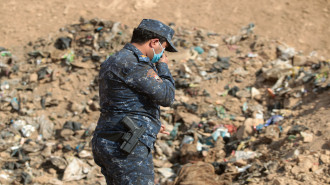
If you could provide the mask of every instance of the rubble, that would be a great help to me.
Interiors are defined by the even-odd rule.
[[[251,23],[245,27],[236,35],[227,35],[217,34],[201,29],[191,30],[175,26],[176,34],[173,40],[180,52],[176,54],[169,54],[169,65],[176,82],[176,100],[171,108],[161,108],[161,120],[171,136],[159,135],[154,150],[155,184],[269,184],[304,183],[312,181],[317,184],[329,184],[329,115],[324,113],[324,118],[317,116],[307,119],[305,115],[329,111],[330,61],[315,55],[305,55],[281,42],[267,39],[252,32],[258,26]],[[105,184],[105,180],[100,171],[93,161],[90,142],[99,114],[98,82],[97,77],[100,64],[108,57],[123,47],[130,39],[132,28],[117,22],[95,19],[89,20],[81,19],[79,23],[62,27],[55,37],[33,41],[27,46],[23,59],[18,60],[14,52],[0,47],[0,128],[0,156],[2,167],[0,178],[0,184],[18,183],[33,184],[68,184],[74,182],[86,184]]]

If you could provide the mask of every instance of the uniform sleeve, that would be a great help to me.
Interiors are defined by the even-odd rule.
[[[166,63],[161,63],[157,64],[158,75],[152,67],[147,64],[139,63],[139,65],[136,65],[124,78],[126,84],[130,87],[138,91],[146,94],[156,103],[162,106],[170,106],[174,102],[175,90],[174,81]]]

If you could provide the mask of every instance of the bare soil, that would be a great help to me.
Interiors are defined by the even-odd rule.
[[[307,54],[313,51],[317,51],[321,55],[326,55],[330,49],[330,0],[270,0],[266,1],[260,0],[252,0],[248,1],[234,0],[229,1],[221,0],[195,1],[197,0],[186,1],[166,0],[168,1],[154,0],[114,0],[110,1],[104,0],[93,1],[85,0],[76,1],[58,0],[32,0],[28,1],[22,0],[11,0],[9,1],[1,0],[0,7],[1,16],[0,23],[0,31],[1,39],[0,46],[8,48],[19,48],[37,37],[46,37],[57,31],[60,27],[77,22],[80,17],[84,17],[87,19],[96,18],[118,21],[131,27],[137,26],[140,21],[144,18],[152,18],[160,20],[166,23],[173,22],[178,25],[189,27],[197,27],[225,34],[230,33],[252,22],[257,26],[256,33],[262,35],[282,41],[293,47],[303,51]]]

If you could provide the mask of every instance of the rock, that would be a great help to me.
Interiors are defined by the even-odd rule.
[[[172,148],[168,146],[166,142],[162,140],[157,140],[156,142],[157,144],[165,155],[169,157],[171,156],[173,152]]]
[[[329,140],[327,141],[326,141],[324,145],[326,146],[324,147],[328,147],[326,148],[330,149],[330,140]]]
[[[320,157],[320,159],[323,163],[328,164],[330,163],[330,156],[325,154],[321,154]]]
[[[156,143],[155,146],[154,144],[156,154],[158,154],[160,156],[164,155],[163,154],[163,152],[160,146]]]
[[[268,181],[270,181],[274,179],[276,175],[277,174],[268,174],[266,178],[267,178]],[[273,180],[273,184],[277,184],[274,182]]]
[[[84,106],[76,102],[70,101],[68,107],[71,112],[76,113],[74,114],[82,113],[82,112],[85,108]]]
[[[296,174],[297,176],[299,172],[300,174],[301,168],[297,166],[295,166],[291,169],[291,173],[296,176]]]
[[[167,179],[171,177],[174,177],[175,175],[174,171],[172,170],[174,169],[168,168],[157,168],[156,171],[160,173],[165,179]]]
[[[256,100],[260,102],[263,100],[263,96],[260,94],[261,95],[257,95],[253,98]]]
[[[319,58],[315,56],[308,56],[306,60],[307,60],[306,65],[312,66],[314,64],[318,64],[319,62]]]
[[[51,163],[60,169],[62,169],[62,170],[66,168],[67,166],[67,161],[64,159],[60,157],[54,157],[56,156],[50,158]]]
[[[239,127],[239,129],[237,131],[236,135],[237,139],[238,139],[240,140],[249,136],[253,133],[253,128],[243,125],[244,126]]]
[[[75,131],[74,132],[74,136],[79,139],[83,137],[86,131],[84,130],[77,130]]]
[[[236,93],[236,96],[241,99],[244,98],[250,98],[251,96],[251,92],[250,94],[249,90],[245,90],[247,89],[239,91]]]
[[[241,67],[240,67],[236,69],[235,68],[235,72],[234,70],[232,74],[235,75],[245,76],[249,74],[249,72],[245,70]]]
[[[286,184],[284,179],[282,179],[276,178],[278,179],[274,179],[271,184],[276,185],[285,185]]]
[[[278,79],[286,75],[291,75],[292,73],[292,66],[289,61],[283,61],[279,59],[272,61],[272,65],[274,65],[270,68],[263,68],[263,77],[266,79]]]
[[[178,116],[182,118],[185,124],[185,125],[189,126],[190,125],[194,122],[198,123],[199,122],[201,118],[195,114],[183,112],[181,112],[177,114]]]
[[[98,103],[96,102],[92,102],[89,106],[90,110],[95,111],[99,111],[100,107]]]
[[[70,48],[72,40],[71,38],[67,37],[62,37],[58,38],[54,44],[54,46],[58,49],[62,50],[66,50],[66,49]]]
[[[277,48],[277,54],[280,59],[284,60],[288,60],[292,58],[294,56],[295,56],[296,53],[294,48],[287,47],[282,45],[278,45]]]
[[[80,151],[78,155],[80,157],[78,158],[85,159],[93,159],[93,157],[92,153],[86,150],[81,150],[83,151]]]
[[[47,144],[46,145],[46,146],[43,150],[41,154],[42,156],[46,157],[46,158],[51,156],[51,153],[52,149],[51,145]]]
[[[91,31],[95,28],[94,27],[92,24],[88,23],[86,24],[84,24],[80,25],[80,28],[84,31]]]
[[[32,73],[34,74],[31,74],[29,78],[29,82],[37,82],[38,80],[38,75],[36,73]]]
[[[212,104],[214,100],[210,98],[205,98],[205,101],[204,99],[205,103]],[[216,104],[219,104],[217,103],[219,102],[215,101]],[[220,103],[221,103],[221,102],[220,101]]]
[[[15,179],[11,178],[12,173],[11,175],[9,172],[5,172],[4,170],[1,170],[0,175],[0,183],[3,184],[11,184],[15,181],[13,180]]]
[[[310,157],[306,157],[300,156],[298,157],[299,163],[298,161],[298,166],[300,169],[300,171],[307,172],[309,172],[313,166],[313,162],[311,158]]]
[[[254,98],[259,95],[260,95],[260,91],[254,87],[252,87],[251,90],[251,97]]]
[[[38,144],[33,141],[30,142],[26,143],[22,146],[22,147],[24,151],[34,153],[39,151],[44,147],[43,145],[38,143]]]
[[[301,136],[303,137],[303,141],[306,143],[311,143],[313,140],[313,134],[311,133],[304,132],[300,132]]]
[[[69,129],[64,129],[62,130],[61,130],[60,134],[62,137],[68,139],[71,135],[72,137],[74,133],[75,132]]]
[[[265,137],[269,138],[270,139],[275,139],[275,140],[279,138],[280,130],[278,126],[276,125],[271,125],[267,127],[266,128]]]
[[[270,48],[266,50],[267,49],[263,49],[259,54],[259,56],[260,56],[264,59],[268,61],[269,61],[273,60],[277,58],[276,54],[275,47],[271,48]]]
[[[285,156],[284,158],[286,159],[290,159],[298,157],[300,155],[300,151],[297,149],[296,149],[289,151]]]
[[[253,127],[255,123],[255,120],[252,118],[248,118],[244,121],[244,125],[249,127]]]
[[[242,166],[246,166],[247,165],[247,161],[246,161],[242,159],[238,159],[240,160],[236,160],[234,164],[237,166],[242,167]]]
[[[182,163],[186,163],[190,161],[199,160],[199,153],[198,153],[196,144],[183,144],[180,150],[181,161]]]
[[[235,160],[239,160],[238,161],[242,160],[246,160],[255,158],[258,154],[256,152],[250,151],[241,151],[237,150],[235,153]]]
[[[179,172],[177,177],[174,182],[174,185],[184,184],[203,185],[207,184],[208,185],[219,185],[220,183],[218,179],[220,178],[215,174],[215,170],[214,168],[211,164],[202,162],[199,162],[195,164],[187,164],[183,166]]]
[[[157,168],[164,167],[164,165],[166,162],[166,160],[159,159],[155,158],[153,158],[153,162],[155,167]]]
[[[249,72],[251,70],[257,70],[261,69],[263,65],[262,61],[256,60],[257,61],[253,61],[251,64],[251,66],[254,68],[250,69],[249,68]]]
[[[235,116],[235,120],[240,122],[244,122],[245,121],[245,117],[241,116],[237,116],[236,118]]]
[[[298,98],[293,98],[292,97],[284,99],[284,108],[291,109],[297,105],[298,105],[298,103],[302,100]]]
[[[252,135],[254,131],[253,128],[254,123],[255,125],[255,119],[249,118],[248,118],[244,121],[244,125],[238,128],[236,135],[236,137],[240,140],[247,137]]]
[[[307,58],[305,56],[301,55],[295,55],[293,58],[293,66],[304,66],[306,64],[307,60]]]
[[[218,56],[218,52],[216,48],[211,48],[208,53],[208,57],[209,57],[212,58],[210,57],[217,58]]]
[[[242,112],[240,107],[239,106],[235,106],[240,103],[238,99],[236,98],[230,98],[230,99],[228,98],[223,104],[226,110],[229,110],[227,111],[234,114],[238,114],[238,115],[242,113],[240,112]]]
[[[302,125],[295,125],[291,126],[291,127],[287,133],[287,135],[294,135],[298,134],[303,131],[308,130],[308,128],[306,126]]]

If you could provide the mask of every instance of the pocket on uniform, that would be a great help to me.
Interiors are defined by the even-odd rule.
[[[99,137],[97,140],[97,144],[98,146],[100,145],[107,148],[119,149],[120,147],[120,143],[118,142],[108,140],[104,138]]]
[[[102,138],[98,137],[96,142],[96,146],[95,147],[99,154],[100,154],[106,157],[114,157],[121,156],[120,147],[120,143],[112,141]]]

